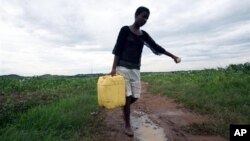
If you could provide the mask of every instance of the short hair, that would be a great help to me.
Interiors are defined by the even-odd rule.
[[[141,6],[137,8],[135,14],[135,16],[137,16],[141,13],[145,11],[149,13],[150,15],[150,10],[147,8],[143,6]]]

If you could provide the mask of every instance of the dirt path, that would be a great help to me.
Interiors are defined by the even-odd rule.
[[[142,82],[142,91],[141,98],[132,106],[131,113],[131,120],[135,135],[133,138],[129,137],[124,134],[124,124],[123,120],[122,111],[120,108],[112,110],[105,110],[106,114],[104,121],[104,130],[98,138],[104,141],[165,141],[227,141],[226,139],[218,136],[198,136],[189,134],[181,130],[181,126],[187,125],[193,123],[203,122],[208,120],[208,117],[203,116],[195,114],[188,110],[183,108],[171,99],[158,95],[152,95],[147,92],[148,83]]]

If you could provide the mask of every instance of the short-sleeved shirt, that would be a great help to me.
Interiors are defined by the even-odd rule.
[[[160,46],[150,37],[148,33],[142,30],[143,35],[137,35],[130,30],[128,26],[123,26],[120,31],[114,48],[112,53],[115,55],[119,56],[119,58],[117,66],[122,66],[131,69],[140,69],[141,63],[141,57],[143,49],[144,44],[148,46],[153,52],[154,53],[158,55],[163,54],[165,51],[165,49]]]

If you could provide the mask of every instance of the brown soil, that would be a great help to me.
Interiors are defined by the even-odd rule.
[[[141,112],[149,118],[145,121],[149,123],[153,122],[156,126],[152,129],[155,130],[158,128],[162,128],[164,133],[165,139],[160,140],[173,141],[226,141],[228,140],[220,136],[200,135],[193,135],[184,131],[183,131],[181,127],[192,124],[197,123],[201,123],[209,121],[208,117],[203,115],[196,114],[191,111],[184,108],[178,104],[172,99],[158,95],[152,95],[147,92],[148,83],[142,82],[142,92],[141,97],[136,103],[132,105],[131,110],[131,117],[134,118],[130,120],[134,120],[137,118],[142,117]],[[144,141],[149,140],[150,136],[152,137],[154,141],[158,141],[156,137],[159,135],[149,135],[153,131],[143,131],[143,129],[141,133],[138,132],[134,137],[129,137],[124,134],[124,124],[121,107],[113,110],[105,110],[105,116],[103,124],[102,130],[101,134],[96,138],[97,140],[108,141]],[[139,137],[142,134],[146,134],[144,139]],[[135,132],[139,130],[138,127],[133,127]],[[148,125],[144,126],[148,128]]]

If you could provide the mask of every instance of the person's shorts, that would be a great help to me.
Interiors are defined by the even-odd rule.
[[[135,98],[140,98],[141,89],[140,74],[140,70],[134,69],[129,69],[125,67],[119,66],[117,66],[116,70],[118,74],[123,76],[126,82],[126,94],[127,98],[129,96],[133,96]]]

